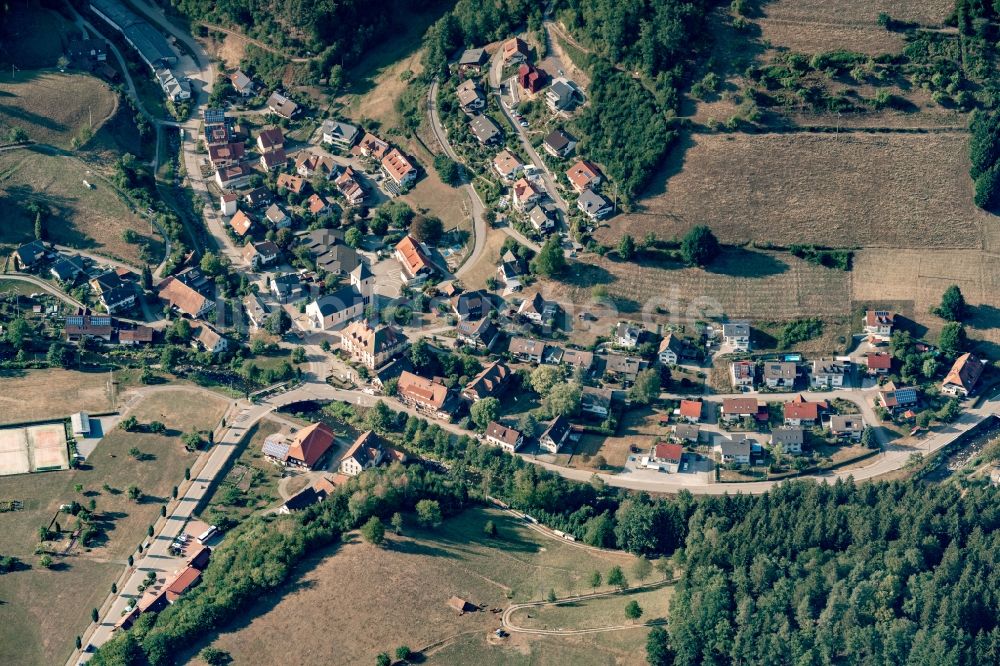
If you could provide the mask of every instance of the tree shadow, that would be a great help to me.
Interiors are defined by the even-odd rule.
[[[968,307],[968,313],[965,322],[970,328],[977,329],[989,329],[1000,328],[1000,308],[987,304]]]
[[[734,277],[761,278],[786,273],[789,265],[773,255],[758,251],[741,248],[727,248],[722,251],[711,264],[705,267],[706,272]]]
[[[585,288],[589,288],[598,285],[610,285],[618,279],[606,269],[602,267],[591,264],[574,263],[564,274],[559,277],[559,281],[565,284],[576,287]]]

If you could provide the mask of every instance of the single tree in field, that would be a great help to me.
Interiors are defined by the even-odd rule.
[[[550,588],[550,589],[547,595],[547,600],[549,603],[553,603],[556,601],[557,597],[555,592],[553,588]]]
[[[142,491],[138,487],[134,485],[129,485],[126,492],[128,498],[133,501],[138,503],[141,499],[143,495]]]
[[[632,572],[636,579],[641,582],[648,578],[652,571],[652,565],[646,557],[640,556],[633,565]]]
[[[391,518],[390,523],[394,532],[398,535],[402,534],[403,524],[403,517],[399,512],[395,512]]]
[[[961,321],[966,313],[967,305],[963,295],[960,289],[957,285],[950,285],[943,294],[940,305],[934,309],[934,314],[949,321]]]
[[[420,242],[430,245],[436,245],[441,238],[443,231],[443,225],[440,219],[435,217],[427,217],[421,215],[414,218],[410,226],[410,232],[413,237]]]
[[[418,521],[422,526],[434,528],[440,525],[442,521],[442,515],[439,502],[435,500],[423,499],[418,501],[415,507],[417,515]]]
[[[589,581],[591,586],[595,591],[602,583],[602,576],[600,572],[595,570],[591,573]]]
[[[381,520],[377,516],[372,516],[362,527],[361,532],[364,539],[375,546],[380,546],[384,543],[385,537],[385,529]]]
[[[681,247],[681,253],[686,262],[693,265],[704,266],[712,262],[719,252],[719,245],[718,241],[710,229],[705,226],[697,226],[689,230],[682,240]]]
[[[608,584],[621,590],[624,590],[628,588],[628,582],[621,567],[615,564],[609,571],[607,577],[607,582]]]
[[[484,525],[483,531],[485,535],[489,538],[497,538],[498,534],[498,530],[493,520],[488,520]]]
[[[625,609],[625,614],[628,619],[633,622],[639,619],[643,614],[643,610],[636,600],[633,599],[626,604]]]
[[[44,568],[48,569],[52,566],[53,562],[52,558],[48,554],[42,555],[39,561],[39,565]]]
[[[620,240],[617,248],[618,254],[623,261],[630,261],[633,257],[636,250],[636,245],[632,236],[628,234],[624,234]]]
[[[396,648],[395,654],[397,659],[398,660],[404,661],[409,659],[413,655],[412,650],[407,646],[403,645]]]
[[[97,622],[99,618],[99,613],[97,608],[92,608],[91,617],[93,622]]]
[[[387,653],[384,652],[377,655],[376,660],[376,666],[391,666],[392,662],[391,656]]]

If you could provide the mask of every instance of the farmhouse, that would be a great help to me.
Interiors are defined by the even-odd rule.
[[[682,339],[670,332],[662,339],[658,349],[658,354],[657,358],[662,365],[672,365],[678,363],[685,347]]]
[[[456,93],[459,103],[463,110],[470,111],[482,109],[485,105],[486,98],[474,79],[466,79],[457,86]]]
[[[511,151],[505,148],[493,159],[493,166],[494,170],[500,177],[509,182],[515,180],[523,173],[524,165]]]
[[[290,437],[277,434],[269,436],[264,442],[263,449],[265,456],[274,461],[288,466],[314,468],[334,445],[335,439],[335,433],[321,421],[300,429]]]
[[[490,319],[486,318],[475,320],[467,320],[459,322],[456,326],[456,338],[458,341],[476,348],[483,348],[489,350],[495,343],[499,335],[499,330]]]
[[[470,120],[470,131],[480,144],[487,145],[498,141],[502,138],[503,134],[498,125],[486,114],[477,114]]]
[[[393,148],[381,161],[381,167],[386,176],[390,178],[398,187],[403,187],[409,185],[416,179],[417,171],[410,161],[397,149]]]
[[[683,456],[683,447],[678,444],[665,443],[659,442],[652,446],[648,457],[644,462],[644,466],[650,468],[663,470],[669,473],[678,473]]]
[[[600,185],[602,181],[602,177],[600,172],[595,165],[588,161],[584,160],[579,160],[567,170],[566,176],[574,190],[578,193],[582,193],[585,190],[594,188]]]
[[[454,402],[447,387],[436,380],[428,379],[404,370],[399,377],[397,385],[397,395],[402,402],[441,420],[449,421],[453,412]]]
[[[771,442],[772,448],[785,454],[793,454],[797,455],[802,453],[802,446],[804,442],[804,429],[800,427],[785,426],[773,430],[771,436]]]
[[[382,439],[372,431],[368,430],[364,432],[358,437],[340,460],[339,471],[348,476],[357,476],[367,469],[378,466],[390,460],[392,456]]]
[[[577,141],[572,135],[561,129],[556,129],[549,133],[543,141],[543,149],[555,158],[564,158],[571,154],[577,145]]]
[[[985,367],[984,363],[974,355],[970,353],[965,353],[958,357],[947,375],[940,385],[942,393],[953,396],[966,397],[973,393]]]
[[[270,96],[267,101],[267,106],[270,111],[281,117],[289,120],[299,113],[300,110],[298,104],[279,92],[275,91]]]
[[[321,127],[322,141],[328,144],[337,144],[342,146],[349,147],[355,142],[360,133],[360,128],[351,124],[331,119],[324,121]]]
[[[121,328],[118,332],[118,341],[120,345],[129,346],[134,346],[142,344],[152,344],[154,336],[154,329],[143,325],[136,325],[132,328]]]
[[[461,394],[464,399],[474,403],[488,397],[498,397],[503,391],[510,379],[511,370],[501,361],[495,361],[488,365],[474,378],[466,385]]]
[[[521,337],[513,337],[510,341],[508,350],[511,355],[523,361],[537,363],[541,363],[546,344],[540,341]]]
[[[598,220],[602,219],[611,213],[613,209],[611,204],[603,195],[588,188],[582,192],[577,200],[577,208],[592,220]]]
[[[407,235],[395,246],[394,255],[401,265],[402,271],[401,278],[405,284],[415,284],[425,281],[433,272],[433,266],[422,245],[411,236]]]
[[[373,328],[366,320],[359,320],[348,324],[341,333],[341,348],[350,355],[352,360],[359,363],[372,370],[385,364],[395,356],[403,352],[408,347],[408,341],[404,334],[398,329],[389,325]]]
[[[485,433],[485,439],[487,443],[491,444],[511,453],[515,452],[523,445],[524,439],[524,435],[517,430],[506,426],[497,422],[493,421],[488,424]]]
[[[571,426],[569,420],[565,417],[560,415],[553,420],[543,433],[539,439],[539,444],[541,448],[553,454],[557,454],[568,438],[571,431]]]
[[[750,326],[748,322],[742,321],[738,322],[727,323],[723,325],[723,340],[724,344],[737,351],[749,351],[751,346],[750,333]]]
[[[863,319],[863,327],[870,340],[880,342],[886,342],[890,340],[892,334],[894,323],[894,316],[891,312],[879,310],[867,310]]]
[[[763,367],[763,378],[767,387],[772,389],[781,388],[792,388],[794,384],[797,373],[797,363],[791,362],[765,361]]]
[[[200,318],[215,307],[215,303],[173,276],[169,276],[159,284],[158,289],[159,297],[167,302],[170,307],[195,319]]]

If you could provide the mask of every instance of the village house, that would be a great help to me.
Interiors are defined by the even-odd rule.
[[[740,321],[723,324],[722,330],[723,338],[723,343],[735,351],[749,351],[751,347],[750,331],[751,331],[749,323],[745,321]]]
[[[480,72],[482,66],[488,62],[489,56],[485,49],[481,48],[466,49],[460,57],[458,63],[460,71],[464,73],[473,72]]]
[[[83,259],[76,255],[69,255],[57,254],[56,260],[50,268],[50,273],[52,277],[61,282],[68,285],[72,285],[80,275],[85,273],[86,268]]]
[[[517,430],[494,421],[491,421],[487,426],[484,437],[487,443],[500,448],[511,453],[515,453],[524,443],[524,436],[521,432]]]
[[[803,396],[799,395],[792,400],[784,404],[783,408],[784,424],[788,426],[812,426],[819,423],[821,412],[827,409],[827,402],[822,402],[810,401],[805,400]]]
[[[114,329],[113,318],[109,315],[93,315],[84,314],[66,316],[64,324],[64,335],[68,341],[76,342],[88,338],[99,339],[110,342]]]
[[[267,106],[269,111],[283,118],[290,120],[300,112],[299,105],[281,93],[274,91],[267,100]]]
[[[594,356],[593,352],[585,350],[569,349],[565,349],[561,362],[573,368],[578,369],[584,372],[588,372],[592,369],[594,361]]]
[[[589,414],[599,418],[604,419],[609,416],[613,399],[613,391],[610,389],[606,389],[584,386],[581,390],[581,396],[580,409],[582,413]]]
[[[619,322],[615,328],[614,337],[614,344],[621,347],[632,348],[638,346],[643,334],[643,330],[637,326],[626,322]]]
[[[612,380],[620,382],[624,386],[628,386],[634,383],[637,378],[639,372],[645,369],[648,365],[644,359],[617,354],[610,354],[603,357],[605,362],[604,367],[605,377]]]
[[[349,355],[352,361],[362,364],[368,369],[373,370],[383,365],[408,347],[409,343],[402,331],[390,325],[385,325],[374,328],[364,319],[349,323],[341,332],[341,349]]]
[[[339,467],[340,473],[351,477],[356,476],[368,469],[376,467],[389,461],[393,455],[380,437],[372,431],[368,430],[360,434],[340,460]]]
[[[832,435],[842,440],[853,441],[859,441],[862,437],[865,427],[865,423],[860,415],[848,415],[834,414],[830,416],[826,426],[830,431]]]
[[[459,84],[456,88],[456,94],[461,108],[467,112],[481,109],[485,106],[486,98],[476,81],[472,79],[466,79]]]
[[[323,143],[330,144],[335,144],[346,147],[352,146],[359,135],[361,131],[359,127],[351,124],[331,119],[327,119],[322,123],[321,130]]]
[[[370,157],[380,162],[390,151],[390,145],[385,141],[370,133],[366,133],[354,150],[364,157]]]
[[[969,352],[958,357],[949,372],[941,383],[941,390],[944,394],[957,397],[967,397],[973,393],[985,367],[983,362],[977,357]]]
[[[239,69],[228,75],[228,77],[237,94],[243,97],[250,97],[255,93],[256,87],[252,79]]]
[[[425,281],[433,272],[433,266],[422,245],[411,236],[407,235],[395,246],[394,253],[396,260],[400,263],[402,271],[401,276],[403,283],[411,286]]]
[[[290,217],[277,203],[273,203],[265,212],[265,217],[271,227],[278,229],[289,228],[293,222]]]
[[[15,250],[14,255],[19,265],[22,269],[32,267],[42,259],[47,256],[48,250],[42,240],[35,240],[20,246]]]
[[[722,401],[721,416],[722,420],[728,423],[732,423],[744,419],[767,419],[767,411],[766,406],[762,409],[756,398],[727,398]]]
[[[281,129],[277,127],[269,127],[260,131],[257,138],[257,142],[258,150],[262,153],[272,152],[271,151],[284,149],[284,135]]]
[[[510,341],[508,349],[509,353],[516,358],[526,362],[541,363],[545,348],[545,344],[541,341],[520,337],[513,337]]]
[[[328,180],[334,179],[338,172],[338,167],[335,161],[331,157],[307,151],[300,152],[295,160],[296,173],[305,178],[310,178],[315,175],[319,175]]]
[[[131,309],[136,304],[136,293],[135,288],[131,285],[124,285],[110,289],[102,290],[99,295],[99,300],[102,305],[109,314],[113,314]]]
[[[739,391],[748,391],[753,389],[754,376],[756,372],[756,367],[752,361],[735,361],[729,364],[729,378],[732,382],[733,388]]]
[[[517,64],[525,62],[530,59],[530,52],[526,43],[519,38],[515,37],[504,42],[501,48],[502,52],[502,59],[505,64]]]
[[[592,220],[598,220],[602,219],[611,213],[613,209],[611,202],[599,193],[591,189],[587,189],[582,192],[577,200],[577,208]]]
[[[521,279],[525,272],[520,261],[504,261],[502,260],[497,268],[497,279],[505,288],[505,293],[520,291],[523,285]]]
[[[137,324],[129,328],[120,328],[118,331],[118,341],[119,345],[128,346],[135,346],[152,344],[154,339],[154,329],[147,326]]]
[[[552,454],[558,454],[560,450],[565,444],[570,435],[571,429],[571,425],[568,419],[561,415],[555,418],[548,426],[539,439],[539,444],[540,448]]]
[[[261,186],[253,189],[244,196],[244,201],[248,207],[255,210],[262,208],[270,204],[273,200],[273,193],[265,186]]]
[[[182,282],[173,276],[169,276],[159,284],[158,289],[160,298],[166,301],[170,307],[195,319],[200,318],[215,307],[215,303],[197,291]]]
[[[887,342],[891,339],[894,323],[894,316],[891,312],[880,310],[867,310],[863,319],[863,324],[864,330],[870,340],[874,342]]]
[[[543,192],[540,188],[526,178],[522,177],[513,184],[511,191],[512,203],[517,210],[525,210],[531,205],[536,203],[542,198]]]
[[[885,409],[894,415],[898,414],[915,407],[918,402],[918,390],[914,387],[897,387],[894,382],[887,382],[878,392],[875,399],[875,404]]]
[[[243,304],[249,325],[250,331],[256,331],[262,329],[268,316],[270,315],[270,309],[264,302],[258,294],[250,293],[243,299]]]
[[[699,441],[701,430],[699,426],[690,424],[677,424],[672,427],[672,439],[681,443],[690,443],[695,444]]]
[[[495,361],[488,365],[465,386],[461,394],[462,398],[473,403],[488,397],[498,398],[502,393],[510,379],[511,371],[502,361]]]
[[[383,172],[397,187],[404,187],[410,185],[415,181],[417,174],[417,170],[407,158],[397,149],[393,148],[389,152],[381,161],[381,167]]]
[[[692,400],[682,399],[678,409],[679,418],[689,423],[697,423],[701,420],[702,410],[702,402],[697,400]]]
[[[397,396],[401,402],[440,420],[450,421],[454,410],[455,404],[447,386],[437,380],[425,378],[408,371],[403,371],[400,375],[397,382]]]
[[[283,304],[297,300],[304,295],[304,288],[300,278],[296,273],[288,273],[270,278],[270,290],[278,302]]]
[[[314,216],[322,215],[330,210],[330,204],[323,196],[317,193],[313,193],[306,201],[304,205],[308,213]]]
[[[215,180],[220,189],[237,189],[247,185],[254,172],[247,164],[233,164],[216,170]]]
[[[365,192],[352,167],[348,166],[344,170],[334,181],[335,185],[347,201],[349,205],[356,206],[363,202],[365,198]]]
[[[374,277],[365,264],[361,264],[350,273],[350,284],[342,287],[313,301],[306,306],[306,315],[314,329],[324,331],[337,329],[349,322],[362,316],[374,293]]]
[[[511,182],[520,177],[524,169],[524,164],[509,150],[505,148],[497,154],[493,161],[493,168],[496,173],[506,181]]]
[[[315,469],[327,453],[335,445],[335,433],[325,424],[320,421],[309,426],[302,428],[291,436],[278,434],[271,435],[265,439],[262,451],[268,460],[287,466]]]
[[[541,234],[549,234],[555,227],[555,221],[548,205],[536,205],[531,207],[528,213],[528,220],[532,227],[536,231]]]
[[[518,69],[517,77],[518,83],[522,90],[526,91],[527,93],[532,94],[539,92],[544,87],[545,81],[545,73],[528,63],[522,63]]]
[[[223,216],[229,216],[234,215],[238,208],[239,194],[234,192],[227,192],[220,195],[220,204],[219,208],[220,212]]]
[[[191,345],[196,348],[212,354],[222,353],[228,349],[229,342],[227,338],[220,333],[216,328],[205,322],[202,322],[192,325],[191,330],[192,334]]]
[[[891,370],[892,364],[892,355],[886,352],[870,352],[865,354],[865,362],[867,374],[872,375],[882,375],[886,374]]]
[[[658,350],[658,359],[661,365],[673,365],[678,363],[684,350],[684,343],[682,339],[670,332],[661,340]]]
[[[713,451],[716,455],[718,462],[722,464],[735,465],[750,464],[751,442],[742,435],[735,435],[731,438],[726,438],[716,442],[713,447]]]
[[[797,365],[793,362],[765,361],[763,364],[763,377],[766,387],[773,389],[789,389],[793,388],[797,373]]]
[[[270,171],[276,168],[283,168],[288,159],[284,150],[285,149],[279,148],[272,151],[266,152],[262,154],[259,161],[262,169],[265,171]]]
[[[785,454],[798,455],[802,453],[802,448],[804,441],[804,429],[800,427],[785,426],[772,430],[771,436],[771,443],[772,449]]]
[[[554,301],[547,301],[542,297],[540,292],[536,292],[533,296],[522,301],[518,308],[518,314],[539,325],[553,322],[559,313],[559,305]]]
[[[213,167],[217,169],[239,163],[245,156],[245,148],[243,142],[233,142],[231,143],[209,146],[208,151],[209,159]]]
[[[601,184],[602,180],[601,174],[597,167],[590,162],[585,160],[579,160],[566,171],[566,176],[574,190],[579,194],[588,189],[593,189]]]
[[[228,224],[236,236],[241,239],[247,237],[253,226],[253,221],[243,210],[237,210],[234,216],[228,222]]]
[[[469,127],[471,132],[478,142],[483,145],[488,145],[496,142],[503,138],[503,134],[499,126],[487,114],[478,114],[473,116],[469,123]]]
[[[644,466],[651,469],[657,469],[670,473],[678,473],[683,456],[683,448],[680,444],[657,442],[651,447],[647,459],[643,461]]]
[[[495,309],[493,297],[485,290],[473,290],[475,291],[463,292],[451,298],[450,303],[453,313],[457,316],[459,320],[478,319],[482,318]]]
[[[582,101],[582,95],[574,83],[564,78],[555,78],[545,94],[546,102],[550,110],[554,113],[562,111],[569,111]]]
[[[819,359],[812,362],[811,384],[813,388],[838,388],[843,387],[850,367],[847,362],[837,360]]]
[[[489,318],[482,318],[477,320],[467,320],[459,322],[456,326],[456,340],[474,348],[490,350],[496,342],[500,332],[496,326]]]
[[[577,145],[577,140],[563,129],[555,129],[547,135],[543,141],[543,149],[552,156],[558,158],[564,158],[570,155]]]

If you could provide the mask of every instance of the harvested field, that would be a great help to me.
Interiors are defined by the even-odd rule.
[[[941,26],[954,7],[952,0],[871,0],[859,3],[855,0],[778,0],[762,5],[762,14],[767,18],[808,23],[862,26],[872,26],[884,32],[876,23],[879,14],[884,12],[896,20],[916,22],[926,26]],[[841,48],[852,48],[851,44],[844,44]]]
[[[965,133],[905,134],[843,133],[839,135],[798,133],[750,135],[694,135],[687,146],[679,146],[643,201],[641,210],[618,218],[597,233],[600,240],[613,246],[625,231],[640,239],[650,230],[661,238],[678,237],[695,224],[709,225],[723,242],[742,244],[750,241],[779,244],[812,243],[836,247],[949,248],[980,248],[983,225],[996,223],[993,216],[973,206]]]
[[[108,433],[81,469],[0,478],[0,499],[22,501],[25,509],[3,515],[3,528],[0,532],[0,553],[17,557],[33,568],[0,576],[0,663],[29,666],[62,663],[73,648],[73,638],[89,621],[90,609],[101,605],[113,580],[125,567],[125,558],[145,536],[147,526],[156,521],[160,506],[170,495],[172,487],[182,482],[184,468],[193,464],[197,457],[185,451],[178,438],[182,431],[214,427],[229,402],[200,391],[171,390],[153,394],[138,404],[132,412],[143,424],[157,419],[167,424],[166,434],[128,433],[117,429]],[[50,571],[38,566],[35,551],[39,526],[48,525],[62,504],[75,500],[85,504],[89,498],[95,499],[97,516],[106,537],[90,550],[77,544],[65,556],[53,554],[55,565]],[[131,483],[139,487],[146,497],[138,503],[129,500],[125,491]],[[70,544],[66,532],[59,541],[50,542],[50,551],[61,552]],[[127,453],[132,446],[138,447],[148,458],[139,462]],[[58,519],[65,531],[73,528],[73,519],[62,514]],[[77,483],[84,487],[83,495],[74,489]],[[61,383],[50,376],[52,387]]]
[[[666,619],[673,588],[668,587],[622,595],[616,595],[587,600],[569,604],[527,608],[514,612],[509,620],[514,625],[526,628],[553,630],[600,628],[634,623],[625,617],[623,610],[626,604],[632,600],[637,601],[643,610],[643,615],[636,624],[659,619]]]
[[[235,629],[220,634],[212,644],[231,653],[236,663],[314,663],[326,659],[341,664],[371,663],[377,653],[404,644],[416,649],[466,631],[484,636],[500,625],[499,618],[487,610],[459,615],[445,604],[452,595],[492,608],[509,605],[508,592],[515,601],[543,598],[550,588],[561,596],[590,591],[586,578],[593,569],[605,572],[616,563],[628,571],[634,558],[624,553],[592,552],[539,534],[504,512],[472,508],[433,531],[418,530],[408,521],[401,538],[390,534],[385,548],[376,548],[351,535],[346,543],[301,567],[302,577],[284,597],[262,600],[258,614],[251,612]],[[363,595],[343,594],[343,580],[368,580]],[[502,538],[493,540],[483,537],[483,526],[488,518],[495,522]],[[484,663],[472,654],[468,659],[440,663]],[[293,632],[294,641],[276,640]],[[636,629],[639,644],[645,631]]]
[[[547,282],[546,297],[556,299],[569,314],[582,309],[593,312],[595,308],[591,288],[596,285],[605,285],[619,312],[626,313],[628,319],[642,319],[652,323],[673,321],[677,323],[726,315],[732,318],[755,318],[765,311],[772,320],[798,319],[804,313],[821,317],[842,316],[848,312],[851,289],[851,273],[812,265],[789,254],[757,250],[726,249],[708,270],[670,265],[661,266],[618,262],[596,256],[587,256],[585,261],[572,264],[571,273],[560,282]],[[655,307],[668,309],[668,314],[655,314]],[[605,312],[601,317],[610,321],[616,317]]]
[[[33,420],[64,418],[77,411],[104,412],[112,410],[107,385],[109,376],[105,373],[86,373],[57,369],[45,369],[24,372],[12,371],[0,375],[4,390],[0,397],[0,423],[15,423]],[[23,396],[32,396],[31,400],[26,400]]]
[[[539,664],[572,664],[576,666],[646,666],[645,647],[647,629],[631,630],[572,636],[555,636],[515,634],[501,641],[494,641],[482,634],[468,634],[459,636],[441,648],[433,650],[425,662],[432,666],[449,666],[455,664],[475,664],[479,666],[533,666]]]
[[[996,256],[981,252],[914,250],[901,250],[887,253],[867,249],[856,256],[852,289],[854,301],[881,301],[909,303],[907,315],[915,320],[917,334],[927,333],[934,340],[944,322],[928,312],[938,305],[942,294],[947,287],[953,284],[959,285],[972,311],[965,325],[970,337],[990,343],[1000,343],[1000,273]],[[993,345],[988,345],[986,351],[995,352]]]
[[[0,84],[0,128],[8,126],[22,128],[33,141],[69,149],[73,139],[81,137],[86,130],[96,131],[116,111],[117,97],[104,82],[90,75],[29,70],[21,70],[13,82],[6,76]]]
[[[94,167],[69,156],[58,156],[32,150],[18,150],[0,154],[0,200],[12,199],[21,203],[35,199],[47,207],[50,213],[45,220],[48,239],[53,242],[119,259],[140,266],[140,245],[127,243],[122,238],[123,231],[130,229],[154,244],[154,257],[162,253],[159,236],[149,237],[149,224],[136,215],[110,183]],[[21,206],[7,206],[8,215],[0,229],[0,243],[18,244],[33,239],[34,218],[26,213]],[[93,186],[90,190],[83,184],[85,180]]]

